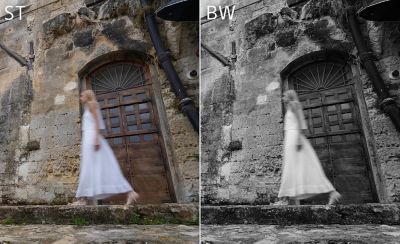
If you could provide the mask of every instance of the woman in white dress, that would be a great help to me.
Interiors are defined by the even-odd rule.
[[[104,122],[100,112],[99,106],[96,100],[93,90],[86,90],[82,92],[80,99],[84,107],[84,111],[82,121],[82,134],[81,157],[79,183],[76,195],[77,201],[72,205],[86,205],[89,199],[95,200],[107,198],[115,194],[123,193],[127,193],[127,200],[126,204],[131,204],[137,200],[139,196],[125,178],[123,174],[112,150],[99,131],[105,128]]]
[[[285,104],[286,110],[284,121],[284,130],[285,134],[284,143],[283,168],[281,184],[278,197],[288,197],[295,200],[296,205],[300,205],[300,200],[305,199],[323,193],[330,193],[328,205],[332,205],[342,197],[335,189],[326,176],[317,155],[312,146],[303,134],[307,127],[301,104],[295,91],[290,89],[284,93],[283,100]]]

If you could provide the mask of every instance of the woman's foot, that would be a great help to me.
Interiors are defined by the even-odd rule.
[[[74,206],[87,205],[87,199],[85,198],[79,198],[79,199],[71,204],[72,205]]]
[[[287,199],[281,199],[269,205],[278,206],[284,206],[289,205],[289,203]]]
[[[132,203],[136,203],[139,197],[139,194],[137,192],[133,191],[129,192],[131,193],[128,193],[126,205],[131,205]]]
[[[333,205],[339,201],[342,197],[340,193],[339,193],[335,190],[336,191],[332,191],[329,196],[329,200],[328,205]]]

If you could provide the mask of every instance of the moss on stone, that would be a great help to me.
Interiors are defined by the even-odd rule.
[[[140,224],[141,222],[141,216],[139,214],[135,213],[134,212],[130,218],[130,224]]]
[[[20,219],[15,219],[11,217],[6,217],[5,219],[1,220],[1,224],[4,225],[25,225],[29,222],[25,217]]]
[[[80,226],[89,225],[89,223],[84,217],[78,216],[73,216],[71,220],[71,224]]]
[[[142,215],[137,213],[133,213],[130,218],[130,224],[143,225],[153,225],[174,224],[192,225],[196,225],[200,224],[198,218],[191,220],[183,220],[178,217],[172,216],[167,216],[160,214],[158,214],[147,216]]]
[[[287,226],[287,225],[310,224],[339,224],[343,225],[364,224],[378,224],[399,225],[399,204],[361,204],[359,205],[348,205],[328,206],[318,205],[286,206],[281,206],[259,205],[253,206],[249,205],[215,206],[202,206],[202,224],[269,224]]]

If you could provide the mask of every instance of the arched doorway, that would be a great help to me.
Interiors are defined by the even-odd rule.
[[[85,78],[85,86],[95,91],[106,126],[105,136],[113,150],[127,179],[141,196],[139,203],[163,203],[176,201],[166,161],[165,150],[159,127],[158,113],[155,105],[151,79],[148,68],[144,63],[138,60],[131,60],[127,61],[117,61],[105,64],[91,71]],[[121,203],[125,200],[124,196],[110,198],[106,203]]]
[[[327,176],[342,195],[344,204],[377,202],[377,198],[364,135],[362,128],[362,121],[356,96],[354,84],[354,79],[349,61],[350,55],[335,51],[319,51],[304,56],[292,62],[280,73],[284,82],[283,90],[292,89],[297,90],[308,125],[308,132],[307,136],[315,149],[320,159]],[[326,196],[321,196],[302,202],[306,204],[319,204],[326,203]]]

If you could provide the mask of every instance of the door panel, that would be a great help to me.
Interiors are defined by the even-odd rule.
[[[320,159],[325,172],[328,178],[339,192],[343,195],[343,204],[373,202],[374,200],[370,175],[365,146],[361,132],[360,121],[357,105],[354,99],[353,86],[346,86],[322,91],[303,94],[299,95],[299,98],[302,103],[309,129],[307,134]],[[323,195],[301,201],[304,204],[326,204],[327,200],[327,196]]]
[[[304,112],[308,127],[307,135],[317,154],[328,178],[342,195],[344,204],[372,202],[377,201],[368,160],[368,154],[363,136],[360,116],[353,85],[353,75],[350,66],[345,59],[338,59],[327,56],[322,59],[313,57],[313,62],[306,61],[304,65],[298,64],[285,80],[286,88],[295,90],[299,94],[299,99],[303,106]],[[303,204],[326,204],[328,197],[326,193],[322,195],[302,201]]]
[[[106,126],[105,136],[113,150],[124,174],[126,178],[140,195],[139,203],[157,203],[172,202],[174,197],[165,162],[161,137],[158,127],[159,122],[152,96],[151,83],[148,82],[148,75],[139,73],[143,71],[136,66],[125,63],[120,64],[113,64],[100,69],[90,76],[88,82],[90,87],[95,90],[97,97]],[[125,203],[126,196],[120,195],[108,199],[102,202],[108,204],[118,204]],[[120,74],[117,72],[126,72]],[[117,74],[112,76],[109,74]]]

